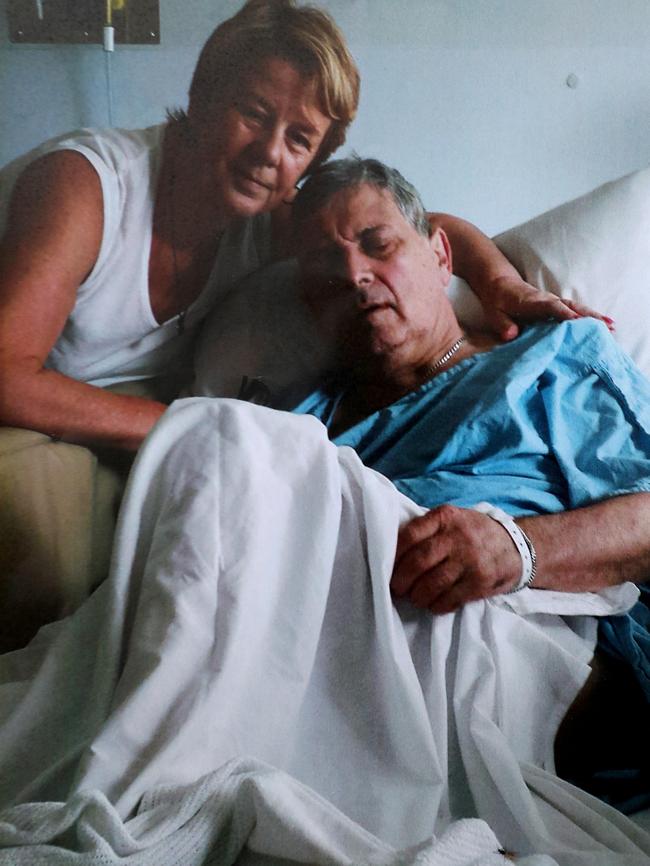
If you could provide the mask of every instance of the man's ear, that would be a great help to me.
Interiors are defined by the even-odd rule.
[[[445,287],[449,282],[453,273],[451,246],[448,237],[442,228],[439,227],[434,229],[429,239],[429,243],[433,253],[434,259],[437,263],[440,270]]]

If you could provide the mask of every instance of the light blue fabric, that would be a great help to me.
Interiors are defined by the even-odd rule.
[[[650,385],[611,337],[604,325],[588,318],[569,322],[528,327],[517,340],[465,359],[391,405],[375,413],[333,439],[336,444],[352,446],[365,463],[390,478],[401,491],[428,508],[447,502],[466,507],[485,499],[514,515],[550,513],[577,507],[619,494],[650,490]],[[340,395],[333,397],[320,390],[307,397],[294,411],[313,414],[329,426]]]

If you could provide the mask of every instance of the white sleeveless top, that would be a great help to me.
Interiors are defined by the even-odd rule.
[[[266,262],[270,253],[270,219],[268,214],[240,221],[224,233],[212,271],[202,292],[186,311],[183,334],[178,334],[178,316],[160,325],[153,316],[149,297],[148,274],[156,184],[160,163],[165,125],[141,130],[87,129],[52,140],[13,162],[0,172],[0,228],[4,225],[7,203],[15,180],[28,163],[46,153],[61,150],[74,150],[86,157],[96,170],[102,185],[104,212],[104,230],[99,254],[92,272],[79,288],[76,303],[45,365],[77,380],[100,386],[163,376],[180,381],[191,363],[191,353],[200,324],[219,297],[226,294],[237,281]]]

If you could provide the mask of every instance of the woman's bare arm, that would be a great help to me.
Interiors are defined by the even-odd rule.
[[[115,395],[44,368],[44,362],[59,336],[75,303],[78,288],[93,268],[99,252],[103,228],[103,203],[100,180],[91,165],[82,155],[72,151],[62,151],[42,158],[28,167],[17,183],[12,200],[7,228],[0,244],[0,425],[29,428],[81,444],[96,444],[135,450],[166,407],[160,403],[140,398]]]

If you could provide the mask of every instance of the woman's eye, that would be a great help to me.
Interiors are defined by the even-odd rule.
[[[311,141],[308,137],[301,133],[291,133],[289,137],[293,144],[299,147],[307,150],[311,150]]]
[[[265,116],[263,111],[251,105],[239,104],[238,107],[241,114],[247,118],[260,123],[264,121]]]

